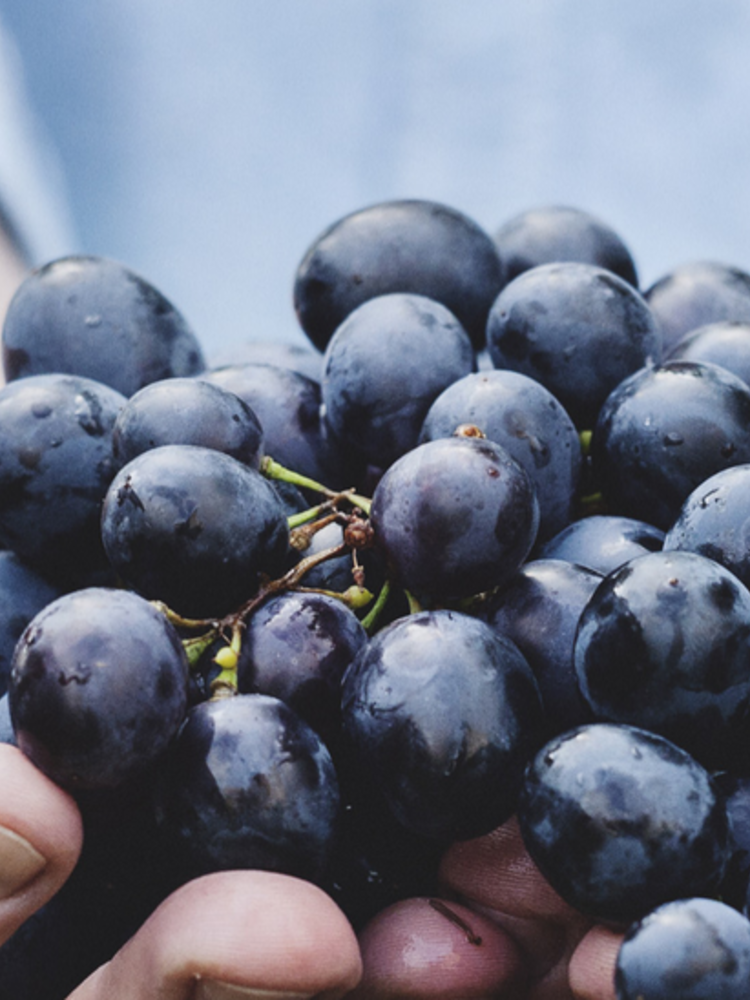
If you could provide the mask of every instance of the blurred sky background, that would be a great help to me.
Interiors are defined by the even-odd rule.
[[[186,315],[211,356],[247,339],[306,342],[294,318],[291,296],[295,267],[320,231],[343,215],[380,200],[405,197],[432,198],[464,211],[490,232],[522,210],[554,203],[583,207],[614,227],[633,252],[644,289],[678,263],[708,258],[750,269],[750,6],[747,0],[517,0],[69,0],[0,0],[0,19],[13,37],[22,61],[25,86],[43,130],[56,148],[73,220],[68,249],[116,257],[152,280]]]

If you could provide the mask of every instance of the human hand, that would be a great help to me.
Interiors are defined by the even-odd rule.
[[[440,871],[445,906],[425,898],[397,904],[373,919],[360,937],[365,970],[360,986],[352,993],[352,1000],[391,1000],[400,997],[472,1000],[615,1000],[614,967],[622,936],[587,920],[564,902],[544,880],[523,846],[517,823],[514,818],[488,835],[452,845],[444,856]]]

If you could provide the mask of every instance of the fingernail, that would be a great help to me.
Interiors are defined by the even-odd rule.
[[[10,829],[0,827],[0,899],[8,898],[17,892],[43,870],[46,864],[45,858],[25,839]]]
[[[310,1000],[310,992],[303,992],[278,991],[246,987],[209,980],[200,980],[196,985],[194,1000]]]

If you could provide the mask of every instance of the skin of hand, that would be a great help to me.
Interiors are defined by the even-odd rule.
[[[622,935],[595,925],[568,906],[546,882],[525,850],[514,818],[490,834],[451,846],[443,858],[440,872],[444,904],[427,899],[399,903],[373,919],[360,936],[365,971],[359,987],[352,993],[352,1000],[395,1000],[399,998],[446,1000],[615,1000],[614,969]]]

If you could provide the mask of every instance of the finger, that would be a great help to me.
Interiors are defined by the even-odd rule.
[[[74,868],[82,846],[82,824],[79,811],[71,798],[37,770],[17,748],[8,744],[0,744],[0,943],[6,941],[27,919],[59,890]]]
[[[336,1000],[355,986],[361,974],[361,962],[355,934],[339,909],[323,891],[302,880],[269,872],[235,871],[214,874],[195,880],[172,894],[112,960],[98,970],[70,996],[70,1000],[143,1000],[157,996],[162,1000],[228,1000],[261,997],[265,1000],[302,1000],[314,997],[323,1000]]]
[[[581,941],[571,958],[569,969],[569,983],[574,996],[579,1000],[616,1000],[614,973],[619,950],[624,935],[615,933],[603,927],[596,926]]]
[[[543,877],[525,849],[516,820],[512,819],[488,835],[452,845],[443,858],[440,871],[441,881],[450,894],[490,917],[516,939],[528,958],[530,976],[540,1000],[548,994],[552,997],[567,979],[567,962],[580,940],[591,926],[591,921],[577,912],[556,893]]]
[[[525,978],[523,960],[518,946],[495,924],[458,904],[420,898],[396,904],[375,917],[364,930],[360,938],[364,970],[360,986],[351,993],[351,1000],[395,1000],[399,998],[439,1000],[518,1000],[526,994],[520,990]]]

